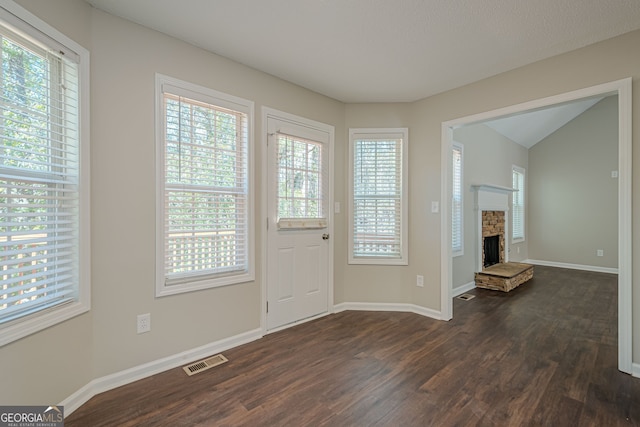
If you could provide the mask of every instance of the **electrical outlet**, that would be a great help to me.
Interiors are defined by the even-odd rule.
[[[147,314],[142,314],[137,316],[137,333],[139,334],[143,333],[148,332],[151,330],[150,318],[150,313],[145,313]]]
[[[597,252],[597,256],[600,257],[604,256],[604,251],[602,249],[598,249]]]
[[[420,275],[417,275],[417,279],[416,284],[418,287],[424,287],[424,276]]]

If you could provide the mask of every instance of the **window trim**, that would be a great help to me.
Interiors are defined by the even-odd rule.
[[[349,159],[348,172],[349,220],[348,241],[349,246],[348,259],[348,264],[361,265],[408,265],[408,156],[408,148],[409,144],[408,133],[408,128],[349,128]],[[354,225],[355,219],[354,215],[355,211],[354,206],[354,175],[355,141],[362,138],[376,138],[380,139],[389,138],[398,138],[399,135],[402,140],[402,157],[401,161],[402,169],[401,180],[402,178],[401,188],[400,221],[401,257],[359,257],[354,255]]]
[[[452,216],[452,257],[464,256],[464,144],[454,141],[452,143],[452,161],[453,159],[453,151],[457,149],[460,151],[461,162],[460,169],[460,243],[460,247],[457,251],[453,246],[453,216],[455,212],[453,204],[453,196],[454,192],[453,185],[455,185],[455,181],[453,178],[453,174],[455,171],[452,166],[452,206],[451,210]]]
[[[155,100],[156,163],[156,264],[155,293],[156,297],[160,297],[248,282],[255,280],[255,264],[254,185],[253,135],[254,121],[254,102],[172,77],[156,73],[155,80]],[[247,215],[247,267],[243,272],[215,275],[206,275],[167,285],[165,281],[164,266],[164,171],[164,125],[165,121],[164,112],[163,89],[164,85],[170,86],[175,94],[181,95],[206,102],[213,105],[241,112],[247,114],[247,193],[246,207]]]
[[[523,168],[516,165],[512,165],[512,180],[513,178],[513,174],[517,173],[522,175],[522,182],[523,188],[513,192],[512,195],[512,199],[511,210],[512,214],[511,229],[511,239],[512,243],[521,243],[525,241],[526,233],[526,170]],[[516,202],[516,196],[519,192],[521,190],[523,195],[522,202],[522,237],[515,237],[516,230],[514,217],[516,214],[515,204]]]
[[[0,347],[90,311],[91,306],[90,193],[90,57],[89,51],[39,18],[13,2],[3,2],[0,8],[0,18],[11,26],[13,24],[18,31],[26,34],[41,43],[58,49],[63,46],[63,51],[73,54],[78,64],[78,103],[79,125],[78,129],[79,147],[79,206],[78,247],[79,266],[77,290],[77,300],[43,309],[0,326]]]

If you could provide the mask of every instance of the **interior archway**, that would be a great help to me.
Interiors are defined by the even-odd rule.
[[[458,127],[537,110],[588,98],[618,95],[618,101],[618,217],[618,369],[629,374],[632,370],[632,256],[631,227],[632,213],[631,172],[632,168],[631,159],[631,128],[632,124],[631,109],[631,79],[629,78],[587,88],[474,115],[463,117],[442,123],[441,167],[442,175],[441,198],[442,202],[441,231],[441,313],[443,319],[448,320],[453,317],[452,293],[451,210],[450,204],[452,191],[451,176],[451,146],[453,138],[453,130]]]

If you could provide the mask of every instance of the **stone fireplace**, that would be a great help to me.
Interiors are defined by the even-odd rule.
[[[475,197],[477,216],[477,249],[478,259],[476,265],[477,271],[481,271],[490,265],[508,262],[508,239],[506,238],[508,231],[509,194],[513,193],[513,189],[509,188],[491,185],[477,185],[472,187],[475,191]],[[488,258],[486,252],[487,247],[497,251],[497,257],[494,251]],[[489,238],[487,242],[484,241]]]
[[[508,247],[509,223],[508,219],[509,203],[509,196],[514,189],[490,185],[477,185],[471,187],[476,191],[477,231],[477,243],[478,259],[475,280],[476,287],[507,292],[528,281],[533,277],[533,265],[513,262],[509,262],[509,251]]]
[[[505,211],[482,211],[482,246],[482,267],[484,268],[494,264],[506,262],[505,251]]]

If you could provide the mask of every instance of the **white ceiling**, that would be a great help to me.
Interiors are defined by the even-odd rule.
[[[406,102],[424,98],[451,89],[530,63],[575,49],[640,28],[640,0],[85,0],[96,7],[183,40],[223,56],[343,102]]]

